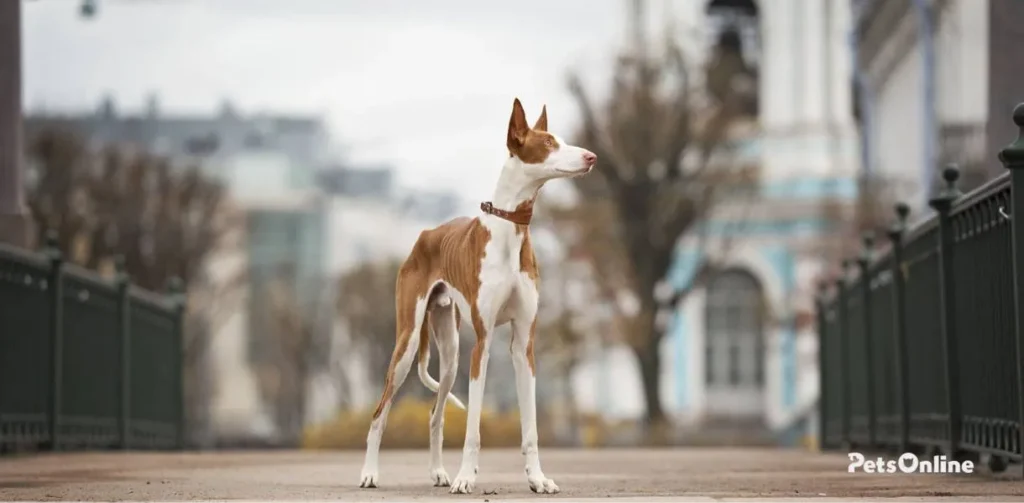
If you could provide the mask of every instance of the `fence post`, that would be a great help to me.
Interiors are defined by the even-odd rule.
[[[50,325],[50,371],[51,377],[48,408],[49,416],[49,430],[50,448],[55,451],[60,449],[60,437],[62,406],[63,374],[63,259],[56,232],[51,230],[46,233],[45,253],[49,257],[50,265],[50,276],[48,281],[51,286]]]
[[[940,287],[941,329],[944,351],[948,411],[949,455],[951,459],[958,459],[960,443],[962,417],[961,412],[958,352],[956,333],[955,283],[953,263],[954,237],[950,213],[954,201],[961,195],[956,185],[960,172],[953,166],[949,166],[942,171],[942,177],[946,185],[937,195],[930,199],[929,204],[938,214],[938,248]]]
[[[856,259],[860,274],[859,279],[862,286],[862,295],[863,341],[865,352],[865,360],[867,385],[868,446],[875,446],[876,426],[874,391],[874,374],[872,336],[873,338],[871,323],[873,314],[871,308],[872,294],[869,268],[871,264],[874,239],[870,233],[866,233],[862,239],[863,248],[861,255]]]
[[[827,394],[831,392],[828,388],[827,341],[828,335],[826,331],[827,323],[827,301],[826,297],[828,285],[823,279],[818,285],[818,289],[815,300],[817,322],[818,346],[819,390],[819,412],[818,416],[819,424],[819,438],[818,445],[820,450],[825,450],[827,445],[827,416],[826,412]]]
[[[1012,249],[1013,256],[1012,263],[1014,294],[1014,307],[1017,359],[1018,394],[1024,396],[1024,359],[1024,315],[1020,306],[1024,300],[1024,219],[1017,217],[1018,212],[1024,212],[1024,102],[1016,106],[1013,112],[1013,121],[1018,128],[1018,137],[999,152],[999,159],[1010,172],[1011,182],[1011,208],[1009,208],[1011,223]],[[1019,408],[1019,431],[1018,448],[1024,451],[1024,399],[1020,399]]]
[[[901,202],[894,207],[898,219],[890,228],[887,233],[892,245],[892,254],[891,271],[893,284],[892,289],[892,298],[896,368],[896,380],[897,394],[900,405],[900,452],[908,452],[910,447],[909,442],[910,419],[908,371],[908,363],[906,319],[905,284],[905,278],[903,268],[903,236],[907,227],[907,221],[909,214],[909,207]]]
[[[839,347],[841,348],[841,368],[842,410],[841,423],[842,441],[847,448],[852,446],[850,434],[850,423],[851,413],[850,409],[849,338],[849,332],[847,312],[847,298],[846,285],[852,263],[850,259],[843,259],[842,264],[842,272],[836,280],[837,321]]]
[[[118,292],[118,303],[119,347],[120,382],[119,397],[119,440],[120,447],[124,450],[130,449],[131,409],[131,392],[132,386],[131,377],[132,373],[131,364],[130,285],[129,276],[125,269],[124,256],[117,256],[115,260],[116,274],[116,281]]]
[[[177,436],[175,443],[177,449],[185,449],[185,422],[184,375],[185,317],[186,298],[181,278],[173,277],[168,282],[168,292],[171,297],[174,314],[174,330],[177,341],[175,354],[170,356],[173,360],[175,372],[174,382],[175,386],[173,397],[176,403],[177,416],[175,420],[177,424]]]

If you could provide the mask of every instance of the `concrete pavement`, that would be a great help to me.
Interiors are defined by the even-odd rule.
[[[363,490],[357,488],[363,453],[354,451],[320,452],[114,453],[50,454],[0,458],[0,500],[141,500],[145,501],[216,500],[465,501],[493,501],[511,499],[557,498],[577,501],[721,501],[736,498],[777,498],[830,501],[877,499],[915,500],[977,500],[1024,501],[1024,484],[1018,464],[997,476],[982,471],[962,475],[847,474],[848,457],[841,454],[819,454],[796,450],[707,448],[670,449],[540,450],[545,473],[559,484],[562,494],[542,497],[528,491],[519,450],[483,449],[476,489],[472,495],[448,495],[447,489],[431,487],[427,470],[427,451],[382,451],[379,489]],[[447,450],[445,459],[450,475],[455,476],[462,451]]]

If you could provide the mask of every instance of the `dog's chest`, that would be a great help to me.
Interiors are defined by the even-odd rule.
[[[507,225],[488,226],[491,233],[491,238],[485,248],[485,252],[481,265],[481,283],[502,290],[506,287],[510,288],[518,283],[522,269],[521,256],[525,235],[515,232],[514,226]]]
[[[504,271],[510,273],[510,275],[518,273],[521,269],[520,256],[523,243],[523,236],[514,232],[509,232],[499,227],[497,232],[492,231],[491,240],[486,244],[482,267],[486,269],[491,269],[495,272]]]

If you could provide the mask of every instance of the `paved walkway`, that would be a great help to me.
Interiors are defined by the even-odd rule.
[[[427,451],[386,451],[382,452],[380,489],[361,490],[357,487],[362,458],[362,452],[286,452],[48,454],[0,459],[0,500],[240,500],[445,501],[487,501],[542,498],[530,492],[523,475],[522,458],[517,450],[483,449],[476,491],[468,496],[449,495],[446,489],[432,487],[427,474]],[[737,498],[797,498],[803,501],[877,498],[909,500],[964,499],[1011,501],[1024,501],[1024,484],[1018,464],[997,477],[982,471],[967,475],[847,474],[848,457],[840,454],[822,455],[795,450],[717,449],[640,450],[636,449],[580,450],[541,449],[544,471],[560,485],[563,493],[549,497],[581,501],[710,501]],[[446,466],[453,477],[462,453],[458,449],[446,451]]]

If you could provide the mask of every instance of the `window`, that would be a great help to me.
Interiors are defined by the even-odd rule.
[[[708,286],[706,321],[705,377],[708,386],[737,388],[752,387],[761,388],[764,383],[763,340],[763,305],[761,288],[756,279],[746,271],[728,270],[716,276]]]
[[[758,112],[758,83],[761,39],[759,13],[755,0],[710,0],[705,7],[711,40],[708,41],[712,51],[707,77],[709,90],[716,99],[725,99],[729,90],[743,97],[745,112],[752,116],[756,116]]]

